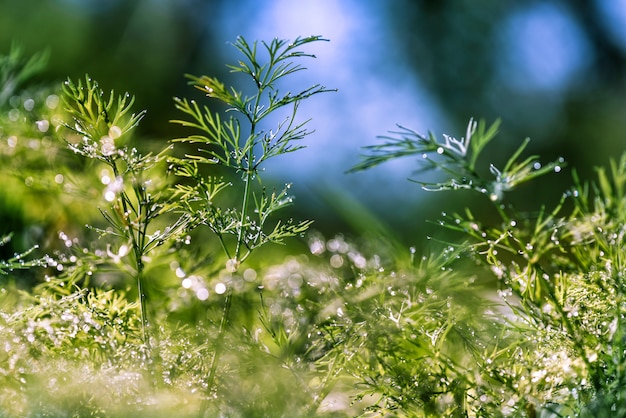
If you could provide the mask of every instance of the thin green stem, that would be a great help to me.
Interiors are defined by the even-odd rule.
[[[336,376],[337,362],[341,358],[343,353],[336,353],[332,360],[327,372],[322,379],[321,389],[317,394],[313,395],[313,400],[310,405],[306,408],[307,416],[314,416],[316,412],[319,408],[322,402],[330,392],[332,388],[331,379]],[[289,368],[302,386],[303,390],[310,393],[307,383],[299,376],[296,373],[290,366]]]
[[[235,267],[240,263],[241,246],[244,240],[243,233],[244,235],[246,217],[250,196],[251,184],[254,176],[254,172],[252,167],[254,159],[254,146],[250,146],[248,150],[247,162],[247,166],[245,167],[244,188],[240,218],[240,222],[235,253]],[[256,132],[256,116],[249,117],[251,123],[250,132],[250,138],[254,140]],[[256,112],[256,108],[258,108],[262,91],[260,87],[255,102],[254,112]]]
[[[254,173],[251,169],[251,165],[254,157],[254,147],[250,147],[248,153],[247,167],[244,167],[245,171],[244,183],[244,192],[242,200],[240,219],[236,248],[234,256],[235,269],[240,261],[241,247],[244,240],[244,235],[246,216],[250,197],[251,184]],[[207,382],[207,387],[211,390],[214,384],[216,374],[217,366],[223,350],[223,342],[227,326],[229,321],[232,302],[232,289],[229,288],[226,294],[225,304],[218,332],[215,350],[211,365]],[[256,124],[254,118],[250,118],[251,126],[251,138],[254,138],[256,128]],[[255,103],[255,109],[259,102],[259,94]],[[229,251],[226,251],[227,256]]]
[[[148,334],[148,323],[146,301],[144,286],[143,281],[143,263],[139,261],[138,265],[137,282],[138,294],[140,305],[140,313],[141,317],[142,329],[143,341],[149,351],[150,349],[150,340]]]
[[[221,246],[228,259],[232,258],[231,257],[230,252],[228,248],[224,239],[223,235],[219,233],[216,233],[216,235]]]
[[[622,384],[624,366],[623,328],[621,309],[623,297],[623,293],[621,291],[616,298],[617,301],[616,306],[617,308],[615,314],[616,325],[615,332],[613,338],[613,343],[617,342],[617,347],[614,348],[613,352],[617,358],[615,362],[617,366],[616,369],[616,382]]]
[[[234,257],[235,265],[237,265],[241,260],[239,259],[241,251],[241,246],[244,240],[243,234],[244,234],[247,209],[248,205],[251,186],[253,175],[250,170],[246,170],[245,178],[244,191],[242,202],[241,212],[240,217],[240,222],[237,239],[236,249]]]
[[[207,381],[207,387],[209,391],[213,391],[217,368],[223,349],[223,343],[227,326],[229,321],[232,302],[232,289],[229,288],[226,294],[225,302],[222,316],[219,327],[218,334],[215,344],[215,349],[211,364]],[[203,406],[200,411],[201,416],[204,416],[208,406],[208,397],[203,401]]]
[[[135,236],[135,231],[133,225],[127,218],[129,212],[128,208],[130,200],[124,191],[121,193],[120,200],[123,211],[121,215],[127,229],[127,234],[131,241],[136,265],[136,273],[137,285],[143,341],[148,351],[151,352],[150,341],[148,331],[149,324],[148,322],[146,300],[143,279],[143,272],[144,268],[143,261],[143,250],[144,248],[147,224],[147,220],[141,221],[143,214],[142,205],[143,196],[138,194],[137,210],[135,212],[139,223],[137,227],[137,236]],[[110,161],[110,165],[113,171],[115,178],[119,177],[119,172],[114,161]]]

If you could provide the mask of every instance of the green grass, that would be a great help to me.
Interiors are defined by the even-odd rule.
[[[282,215],[292,202],[289,185],[276,189],[264,183],[264,161],[303,148],[302,140],[310,134],[297,112],[301,101],[331,90],[318,84],[295,93],[281,92],[281,79],[303,70],[300,60],[314,58],[304,50],[310,43],[324,41],[320,36],[249,44],[242,38],[233,43],[243,58],[230,68],[242,83],[229,88],[211,76],[188,76],[191,85],[208,96],[206,103],[178,97],[173,105],[182,115],[174,122],[189,133],[162,146],[134,134],[145,112],[133,108],[134,99],[128,94],[105,93],[95,80],[68,81],[60,88],[30,85],[30,77],[44,66],[45,55],[26,60],[16,48],[0,61],[0,156],[4,180],[0,215],[18,219],[0,243],[0,417],[70,416],[297,417],[321,416],[494,417],[621,416],[626,408],[624,388],[624,260],[626,156],[598,169],[596,181],[583,182],[573,170],[572,186],[554,207],[539,204],[533,211],[520,211],[510,202],[518,186],[564,170],[564,160],[546,163],[525,154],[527,139],[501,167],[490,163],[484,153],[497,138],[498,123],[470,120],[464,137],[422,135],[403,126],[381,138],[381,143],[365,147],[362,161],[352,171],[365,170],[399,157],[414,157],[441,176],[435,183],[412,179],[426,190],[479,194],[492,209],[487,217],[471,206],[457,213],[441,213],[442,239],[434,238],[424,253],[405,247],[359,206],[345,200],[353,222],[376,226],[377,235],[325,237],[309,229],[311,221],[290,220]]]

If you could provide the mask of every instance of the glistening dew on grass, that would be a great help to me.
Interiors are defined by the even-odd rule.
[[[624,299],[625,295],[626,155],[599,170],[596,182],[584,182],[573,172],[573,185],[552,208],[543,204],[528,212],[517,209],[511,201],[519,186],[549,174],[564,175],[564,160],[542,163],[538,157],[524,155],[528,139],[502,164],[488,161],[486,151],[497,136],[498,125],[470,120],[463,137],[423,135],[403,126],[381,138],[382,143],[365,147],[363,159],[352,171],[372,168],[391,159],[408,156],[446,178],[436,182],[415,181],[428,191],[475,192],[492,210],[487,217],[472,203],[457,214],[446,209],[435,223],[456,236],[443,242],[434,235],[426,252],[400,244],[375,218],[346,201],[354,225],[376,226],[377,236],[337,234],[327,237],[309,229],[312,223],[280,217],[293,201],[289,184],[274,190],[263,171],[266,160],[301,149],[310,132],[298,113],[301,101],[331,90],[317,84],[294,93],[281,91],[281,80],[302,70],[308,44],[326,40],[313,36],[290,41],[248,42],[241,38],[233,43],[243,58],[230,68],[242,83],[230,88],[211,76],[188,76],[191,85],[208,97],[206,103],[177,97],[174,102],[183,136],[165,144],[140,138],[135,131],[145,112],[134,110],[132,95],[107,93],[91,78],[68,81],[58,90],[33,85],[28,78],[44,65],[45,55],[25,59],[16,47],[0,62],[0,170],[4,179],[0,202],[12,207],[14,232],[0,238],[0,415],[8,417],[70,416],[145,417],[283,416],[514,417],[609,417],[626,415]],[[304,237],[304,246],[291,245]]]

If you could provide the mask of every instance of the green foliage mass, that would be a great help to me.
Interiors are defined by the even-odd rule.
[[[173,100],[190,135],[174,139],[163,147],[133,134],[145,112],[133,110],[134,97],[105,93],[92,78],[67,82],[58,90],[28,87],[28,78],[44,58],[23,59],[16,49],[0,61],[1,92],[9,91],[0,103],[0,157],[7,182],[0,195],[3,208],[12,200],[24,223],[24,230],[3,231],[2,249],[37,225],[41,242],[3,253],[0,269],[0,417],[63,416],[255,416],[542,417],[623,415],[625,393],[624,256],[626,156],[597,171],[597,181],[583,183],[574,171],[572,186],[555,206],[520,212],[509,199],[519,186],[566,167],[562,159],[542,164],[536,156],[525,157],[526,139],[501,168],[484,160],[483,153],[497,136],[498,124],[470,121],[464,137],[424,135],[403,127],[382,138],[383,143],[365,147],[363,159],[352,171],[367,170],[394,158],[414,156],[445,179],[436,182],[415,179],[425,190],[479,193],[493,209],[488,216],[468,207],[460,214],[443,213],[438,223],[456,238],[431,241],[430,254],[403,247],[380,225],[381,237],[325,237],[309,229],[311,222],[282,219],[283,209],[292,203],[288,185],[275,190],[261,180],[267,159],[302,149],[301,141],[310,133],[297,113],[301,101],[330,90],[318,84],[296,93],[281,93],[280,80],[304,69],[298,60],[313,57],[301,49],[324,38],[317,36],[265,43],[234,42],[243,59],[229,69],[251,84],[245,88],[227,87],[211,76],[189,76],[190,84],[226,108],[226,114],[186,98]],[[300,253],[269,243],[290,243],[300,239],[309,249]],[[370,219],[356,210],[351,216]]]

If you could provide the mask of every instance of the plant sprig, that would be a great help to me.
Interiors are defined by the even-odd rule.
[[[568,415],[577,409],[582,415],[623,408],[621,387],[626,381],[623,365],[626,328],[623,321],[623,301],[625,297],[623,243],[626,223],[626,154],[618,161],[611,161],[610,170],[599,168],[597,182],[583,184],[574,172],[574,188],[563,194],[559,203],[551,211],[542,206],[537,213],[521,213],[512,206],[503,204],[504,195],[517,186],[549,172],[560,172],[564,163],[562,158],[542,166],[534,156],[522,158],[528,139],[515,151],[501,170],[492,164],[479,170],[479,154],[496,133],[495,125],[487,129],[470,121],[466,137],[458,140],[445,135],[443,143],[432,136],[425,137],[405,128],[394,136],[384,137],[386,143],[367,147],[369,153],[353,170],[367,169],[392,159],[409,155],[421,155],[431,169],[439,169],[450,176],[449,180],[439,183],[420,182],[427,191],[470,189],[489,196],[499,216],[482,221],[467,207],[464,214],[445,215],[440,225],[466,234],[468,241],[458,244],[447,244],[457,253],[466,253],[480,265],[485,265],[498,280],[499,294],[512,314],[502,323],[506,332],[519,336],[517,340],[498,343],[486,363],[478,363],[478,368],[501,386],[498,390],[516,399],[510,410],[534,415],[540,411]],[[520,344],[518,340],[527,334],[532,345]],[[477,390],[492,391],[491,382],[487,388],[477,384]],[[573,201],[573,211],[567,212],[567,201]],[[589,402],[590,397],[596,397],[597,401]],[[491,174],[486,179],[482,173]]]
[[[117,97],[112,90],[107,100],[104,92],[94,80],[86,75],[84,85],[82,79],[75,83],[68,79],[63,86],[64,96],[71,99],[65,101],[67,113],[72,117],[71,123],[66,123],[64,126],[82,137],[80,142],[76,144],[70,143],[70,149],[89,158],[96,158],[109,164],[112,159],[125,156],[116,150],[115,143],[120,142],[122,137],[139,124],[146,112],[130,113],[134,102],[134,97],[126,93]]]
[[[28,269],[37,266],[46,266],[45,258],[33,259],[29,259],[28,256],[40,247],[34,246],[29,249],[19,254],[15,254],[7,260],[0,260],[0,275],[7,275],[9,272],[20,269]],[[5,245],[11,241],[13,233],[0,236],[0,247]]]
[[[477,122],[471,119],[467,126],[466,135],[459,140],[448,135],[443,135],[444,140],[440,141],[431,132],[426,136],[399,125],[400,131],[391,131],[389,136],[382,136],[383,143],[364,147],[365,152],[361,162],[352,168],[352,172],[368,169],[397,158],[411,156],[420,156],[427,165],[422,169],[438,169],[450,176],[449,180],[434,183],[417,181],[425,190],[432,191],[467,189],[473,190],[489,196],[492,201],[501,201],[505,192],[509,191],[521,184],[555,170],[559,171],[564,163],[563,159],[543,165],[538,161],[536,156],[531,156],[521,161],[518,160],[530,141],[528,137],[513,154],[501,170],[493,164],[489,164],[488,169],[493,178],[485,178],[478,169],[479,158],[485,148],[496,136],[500,122],[497,121],[488,127],[484,121]]]
[[[271,216],[291,204],[293,199],[288,194],[289,184],[280,191],[268,192],[260,179],[261,165],[271,158],[303,148],[297,142],[311,133],[305,126],[309,121],[297,122],[297,113],[300,102],[317,94],[332,91],[320,85],[315,85],[294,94],[280,92],[277,84],[281,79],[304,69],[292,59],[315,56],[303,52],[298,49],[309,43],[326,40],[318,35],[289,41],[275,39],[261,44],[267,58],[263,62],[257,42],[250,44],[241,37],[233,44],[245,58],[237,64],[229,66],[231,72],[240,73],[252,80],[255,89],[252,94],[246,95],[234,87],[228,88],[216,78],[207,76],[188,76],[191,85],[227,106],[228,118],[224,118],[206,106],[200,106],[195,101],[175,98],[175,106],[190,119],[172,121],[185,127],[193,128],[200,132],[173,141],[198,147],[196,153],[170,159],[172,169],[175,174],[190,181],[174,186],[174,196],[178,201],[178,209],[195,219],[190,228],[206,226],[216,235],[227,258],[225,269],[234,274],[254,250],[270,242],[281,243],[283,239],[301,234],[309,227],[311,221],[278,220],[269,226]],[[240,207],[221,208],[216,201],[223,191],[234,186],[233,181],[228,182],[218,176],[203,174],[203,166],[220,165],[241,176]],[[228,288],[207,384],[212,391],[232,303],[232,289]],[[289,107],[288,116],[273,130],[262,129],[261,122],[284,107]]]
[[[293,199],[287,193],[290,186],[286,185],[280,192],[267,193],[259,177],[261,165],[271,158],[304,148],[295,143],[311,133],[305,126],[309,121],[297,122],[298,105],[301,101],[319,93],[333,91],[320,85],[315,85],[296,93],[280,93],[277,82],[286,76],[305,69],[301,65],[294,63],[291,59],[315,56],[299,51],[299,47],[313,42],[326,40],[318,36],[311,36],[290,42],[276,39],[268,43],[262,42],[262,48],[267,56],[266,62],[261,61],[258,43],[250,44],[240,36],[234,44],[244,57],[238,64],[228,66],[232,72],[244,74],[252,80],[256,89],[252,95],[246,95],[233,87],[228,88],[216,78],[207,76],[198,77],[188,75],[191,85],[228,106],[226,111],[238,114],[239,118],[232,114],[227,119],[192,100],[175,98],[175,107],[191,119],[172,121],[200,132],[173,141],[198,146],[196,154],[188,154],[183,158],[171,160],[175,174],[191,179],[192,185],[176,185],[175,195],[180,199],[180,209],[201,216],[194,226],[205,225],[216,234],[229,261],[228,266],[236,269],[251,253],[254,249],[268,242],[281,242],[286,237],[298,235],[307,229],[311,222],[280,221],[268,230],[266,225],[271,215],[289,205]],[[243,181],[240,207],[226,209],[216,208],[215,201],[218,194],[233,184],[219,177],[205,176],[201,169],[202,165],[220,165],[240,174]],[[288,116],[273,130],[262,129],[259,124],[271,114],[287,106],[291,106]],[[227,244],[226,235],[234,235],[234,245]],[[260,187],[258,193],[252,190],[255,179]],[[242,126],[245,121],[247,129]]]
[[[157,155],[143,154],[135,148],[126,145],[130,131],[138,125],[146,111],[131,113],[134,98],[127,93],[117,96],[113,90],[107,97],[96,81],[87,76],[84,83],[67,80],[63,87],[65,108],[72,121],[64,124],[70,131],[80,136],[67,141],[70,149],[84,157],[101,161],[111,170],[103,196],[109,207],[99,208],[102,215],[109,225],[107,229],[93,228],[101,235],[114,236],[118,241],[119,257],[131,256],[133,268],[132,273],[137,283],[137,287],[144,341],[149,350],[150,344],[144,278],[145,258],[156,248],[176,238],[187,228],[191,218],[189,214],[182,214],[162,230],[153,227],[154,222],[172,211],[173,207],[164,195],[165,190],[150,175],[152,170],[165,159],[167,148]]]

